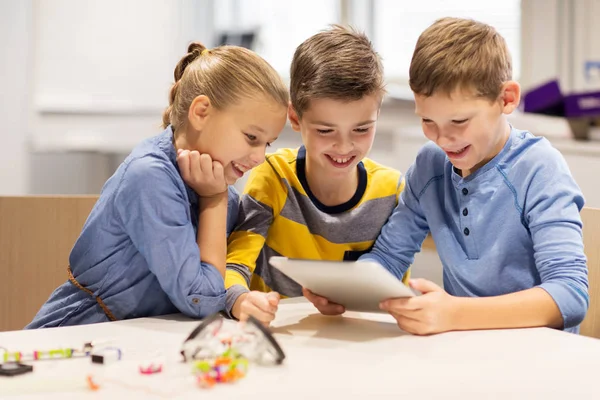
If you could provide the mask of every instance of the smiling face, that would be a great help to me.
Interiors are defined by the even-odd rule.
[[[518,84],[514,82],[507,82],[503,87],[499,99],[495,101],[474,95],[470,90],[455,90],[450,95],[443,93],[435,93],[431,96],[415,95],[416,114],[421,117],[423,130],[426,137],[437,144],[444,151],[455,168],[461,171],[463,177],[468,176],[487,163],[501,151],[510,133],[510,127],[503,115],[511,113],[518,104],[520,91]]]
[[[350,178],[355,179],[357,165],[369,152],[373,144],[381,100],[379,96],[369,95],[355,101],[344,101],[326,98],[311,100],[308,108],[299,119],[296,113],[290,105],[289,116],[293,129],[301,132],[303,143],[306,149],[306,163],[307,173],[325,179],[341,179]]]
[[[232,105],[223,110],[218,110],[210,106],[210,101],[195,101],[190,109],[190,125],[196,127],[196,134],[188,135],[187,143],[190,149],[209,154],[213,160],[218,161],[223,165],[226,179],[228,184],[234,184],[247,171],[262,163],[265,159],[266,147],[276,140],[286,121],[286,108],[272,100],[265,98],[252,99],[247,98],[241,100],[238,104]]]

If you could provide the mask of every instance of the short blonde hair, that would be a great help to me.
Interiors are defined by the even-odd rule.
[[[234,46],[221,46],[208,50],[202,43],[194,42],[189,45],[188,52],[179,62],[175,68],[174,73],[175,82],[170,90],[169,105],[163,114],[163,128],[172,125],[175,130],[185,123],[191,103],[198,95],[206,95],[216,109],[223,109],[238,102],[242,97],[255,97],[263,94],[282,106],[287,108],[289,101],[288,90],[277,72],[262,58],[255,53],[245,48]]]
[[[409,72],[409,81],[412,91],[416,94],[428,97],[439,92],[450,95],[454,90],[474,90],[477,95],[495,101],[498,97],[501,90],[502,84],[512,79],[512,65],[510,53],[503,37],[492,27],[486,24],[469,19],[453,18],[443,18],[436,21],[421,34],[417,42],[413,55]]]
[[[354,101],[359,100],[365,96],[374,94],[383,97],[385,90],[383,67],[380,57],[373,47],[372,43],[366,35],[346,26],[334,25],[329,29],[315,34],[298,46],[293,57],[290,72],[290,93],[292,106],[300,118],[309,107],[311,99],[320,98],[326,98],[344,101]]]

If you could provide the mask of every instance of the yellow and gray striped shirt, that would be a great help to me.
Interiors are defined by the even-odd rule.
[[[238,296],[250,289],[266,292],[276,291],[285,297],[301,296],[301,286],[271,266],[268,261],[271,256],[285,256],[291,258],[329,260],[355,260],[370,249],[397,203],[399,195],[404,186],[404,181],[399,171],[381,165],[369,159],[364,159],[358,166],[359,183],[354,196],[346,203],[335,206],[325,206],[312,194],[305,176],[305,148],[283,149],[267,156],[266,161],[252,171],[241,200],[237,225],[228,240],[227,268],[225,280],[227,291],[227,311],[229,312]]]

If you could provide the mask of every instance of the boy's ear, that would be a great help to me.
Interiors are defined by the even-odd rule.
[[[502,108],[502,112],[505,114],[509,114],[513,112],[518,106],[520,102],[521,90],[519,83],[512,81],[508,81],[503,84],[500,96]]]
[[[300,125],[299,118],[294,108],[293,107],[291,101],[288,106],[288,116],[292,129],[297,132],[300,132]]]
[[[191,104],[188,111],[188,121],[190,125],[193,129],[197,131],[201,131],[205,125],[209,115],[212,111],[211,103],[209,98],[205,95],[202,95],[195,97]]]

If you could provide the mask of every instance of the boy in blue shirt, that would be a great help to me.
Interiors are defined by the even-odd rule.
[[[512,80],[511,59],[505,41],[492,27],[472,20],[445,18],[437,21],[422,33],[416,45],[410,68],[410,84],[415,96],[416,112],[421,118],[425,136],[431,141],[420,150],[415,163],[405,175],[406,185],[394,212],[384,227],[371,252],[359,259],[379,262],[400,279],[412,262],[427,234],[431,233],[443,266],[444,289],[425,279],[411,280],[411,286],[424,294],[413,298],[387,299],[380,307],[393,316],[401,329],[416,334],[430,334],[453,330],[535,327],[552,327],[577,332],[589,305],[587,270],[582,239],[580,212],[584,199],[562,156],[547,140],[513,128],[504,117],[519,105],[520,85]],[[334,314],[338,306],[308,292],[308,297],[324,314]]]

